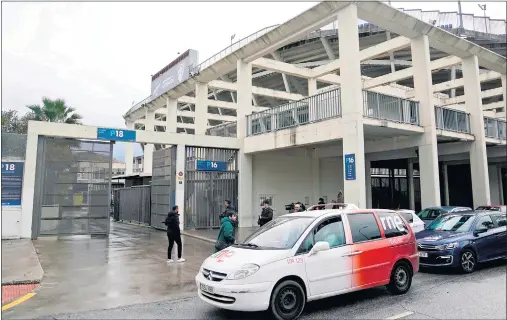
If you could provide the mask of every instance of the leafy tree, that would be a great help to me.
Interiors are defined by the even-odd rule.
[[[9,133],[26,134],[28,126],[28,121],[34,119],[34,115],[30,112],[19,118],[18,112],[15,110],[8,110],[6,111],[2,111],[1,118],[1,129],[2,133]]]
[[[32,105],[26,106],[33,112],[34,120],[72,124],[81,124],[82,115],[75,113],[75,108],[66,105],[64,100],[60,99],[52,100],[44,96],[42,100],[42,105]]]

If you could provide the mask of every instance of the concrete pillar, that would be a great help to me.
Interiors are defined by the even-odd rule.
[[[507,112],[507,76],[504,72],[504,74],[501,74],[501,80],[503,93],[504,111],[505,112]],[[507,116],[505,116],[504,119],[505,121],[507,118]]]
[[[125,173],[128,175],[129,174],[133,174],[133,170],[134,152],[134,143],[127,143],[129,142],[125,143],[125,157],[126,169]],[[126,121],[126,126],[128,130],[134,130],[135,126],[134,125],[134,121]]]
[[[317,92],[317,80],[315,78],[312,78],[308,79],[308,96],[312,96],[316,94]]]
[[[253,192],[253,156],[249,154],[244,154],[243,144],[238,153],[238,165],[239,169],[238,190],[238,201],[239,227],[250,227],[255,225],[259,208],[254,205]],[[252,104],[252,65],[241,60],[237,61],[237,103],[238,107],[237,112],[237,138],[244,142],[247,127],[246,116],[252,113],[253,109]]]
[[[185,194],[184,196],[186,174],[185,169],[185,156],[186,158],[185,149],[185,144],[179,144],[175,147],[177,148],[176,153],[176,172],[175,170],[177,176],[174,180],[176,184],[175,189],[175,205],[179,206],[180,214],[180,229],[184,230],[185,221],[186,217],[185,208]],[[181,171],[183,174],[183,179],[178,181],[179,174]]]
[[[143,173],[150,174],[152,173],[153,161],[154,144],[145,144],[144,147],[143,169]],[[148,131],[154,131],[155,117],[155,110],[150,110],[146,109],[146,115],[145,130]]]
[[[430,56],[428,38],[426,34],[412,39],[411,43],[412,61],[414,72],[413,80],[414,78],[415,98],[420,102],[419,109],[420,124],[424,129],[424,133],[420,136],[419,147],[420,184],[421,194],[421,206],[424,208],[435,206],[440,206],[440,191],[436,126],[435,121],[434,99],[432,87],[432,74],[429,67],[430,61]]]
[[[470,120],[471,132],[475,135],[475,139],[472,143],[470,150],[470,162],[473,197],[473,202],[475,207],[482,205],[487,205],[491,204],[490,189],[488,167],[488,161],[486,149],[486,142],[484,126],[484,120],[479,73],[479,68],[477,56],[472,56],[467,58],[462,59],[462,66],[464,83],[465,99],[465,105],[466,111],[470,113]]]
[[[166,112],[167,110],[166,117],[166,132],[171,133],[176,133],[177,131],[177,99],[166,98],[166,103],[167,107]]]
[[[414,170],[413,165],[413,161],[412,159],[408,159],[407,178],[408,183],[409,201],[409,209],[414,210],[415,210],[415,197],[414,180],[414,175],[413,177]]]
[[[456,67],[454,66],[452,66],[450,71],[451,75],[450,75],[451,80],[455,80],[456,78]],[[456,93],[456,89],[454,87],[450,92],[450,96],[451,98],[455,97]]]
[[[312,149],[311,157],[311,161],[312,183],[312,197],[311,201],[313,204],[317,204],[318,200],[321,195],[320,186],[320,159],[319,159],[315,149]]]
[[[359,41],[357,30],[358,19],[357,14],[357,7],[352,4],[344,8],[338,12],[338,28],[340,60],[347,62],[341,65],[340,76],[344,79],[348,79],[341,84],[342,116],[345,135],[343,139],[344,171],[345,178],[344,183],[344,198],[345,202],[354,204],[361,208],[366,208],[366,192],[364,142],[363,115],[362,83],[360,66]],[[355,177],[347,177],[347,155],[354,155]]]
[[[208,97],[208,88],[207,84],[200,83],[196,83],[196,94],[195,92],[196,100],[194,121],[195,125],[195,135],[205,135],[207,127],[207,121],[208,107],[207,103]]]
[[[444,205],[448,206],[450,205],[449,196],[449,191],[448,172],[448,165],[444,163],[443,165],[443,169],[444,187]]]
[[[26,150],[24,166],[24,170],[22,190],[22,199],[20,227],[20,237],[23,238],[31,239],[32,235],[32,224],[34,201],[36,177],[38,146],[38,135],[32,130],[29,124],[27,135]]]
[[[502,174],[501,169],[502,169],[501,165],[498,164],[497,167],[497,172],[499,199],[499,204],[506,204],[506,201],[507,199],[504,199],[503,185]]]
[[[314,99],[310,99],[309,102],[309,121],[312,122],[317,120],[317,114],[318,114],[317,110],[318,106],[315,102]],[[317,80],[314,78],[310,78],[312,79],[308,79],[308,95],[309,97],[313,96],[317,94]]]
[[[372,208],[372,188],[371,169],[371,161],[367,159],[365,159],[365,171],[366,191],[366,202],[367,208]]]

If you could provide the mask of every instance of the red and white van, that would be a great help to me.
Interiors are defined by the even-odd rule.
[[[261,311],[270,309],[277,319],[295,319],[300,316],[307,302],[349,292],[385,285],[392,294],[404,294],[410,289],[413,275],[419,270],[419,261],[414,233],[405,220],[396,211],[368,209],[366,210],[317,210],[289,214],[276,218],[259,229],[243,242],[230,247],[212,255],[204,261],[196,278],[199,297],[206,302],[221,308],[242,311]]]

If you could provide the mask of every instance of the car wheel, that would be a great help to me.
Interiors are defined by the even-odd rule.
[[[467,273],[471,273],[474,271],[477,264],[477,260],[475,254],[470,249],[466,249],[461,252],[460,259],[460,268],[462,272]]]
[[[403,262],[398,262],[394,267],[391,274],[390,282],[387,286],[388,291],[392,294],[398,295],[399,294],[405,294],[410,289],[412,280],[412,273],[407,263]]]
[[[305,306],[306,300],[306,296],[304,291],[300,284],[291,280],[287,280],[276,286],[272,294],[270,304],[271,311],[276,319],[281,320],[297,319],[301,314]]]

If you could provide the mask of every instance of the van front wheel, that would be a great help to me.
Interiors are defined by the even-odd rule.
[[[277,320],[288,320],[297,319],[301,314],[305,306],[306,300],[305,292],[299,283],[291,280],[286,280],[276,286],[271,296],[270,307],[272,313]]]
[[[412,280],[412,273],[408,265],[404,262],[398,262],[394,267],[391,274],[390,282],[387,286],[388,291],[392,294],[398,295],[406,293],[410,288]]]

